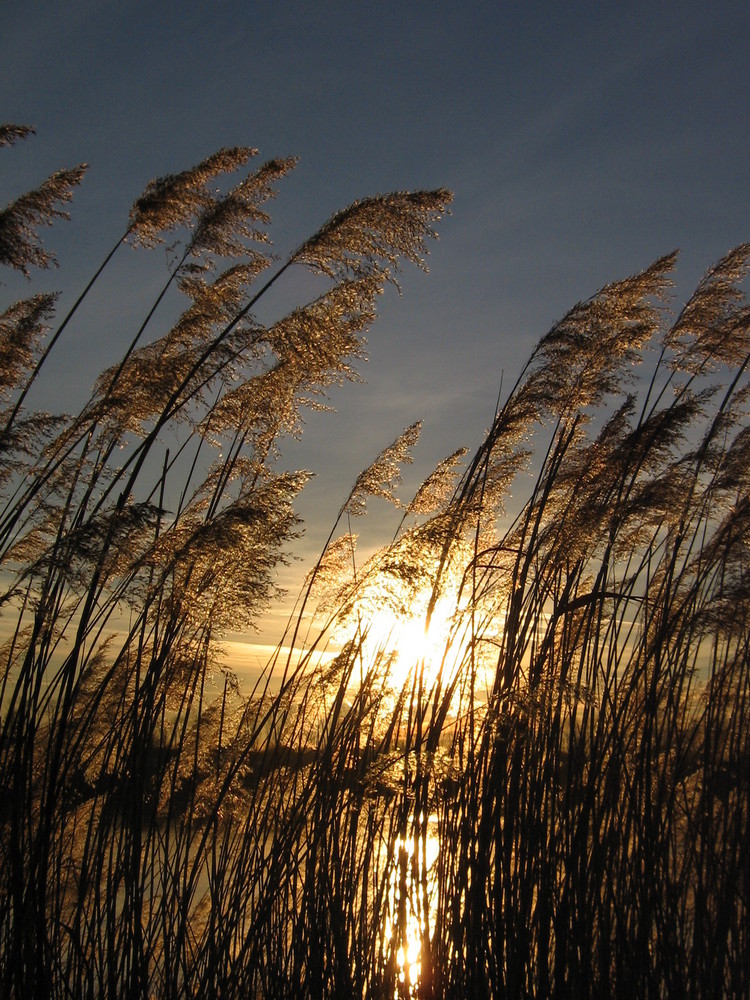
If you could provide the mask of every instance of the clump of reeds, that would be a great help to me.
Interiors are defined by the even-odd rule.
[[[373,888],[371,899],[382,904],[380,950],[365,992],[375,995],[474,996],[739,996],[748,992],[748,813],[750,802],[748,541],[750,311],[740,288],[750,260],[747,244],[714,265],[675,319],[665,307],[674,254],[580,302],[541,339],[454,491],[444,489],[455,457],[442,464],[419,495],[440,484],[435,504],[424,510],[416,497],[396,538],[364,566],[354,566],[338,595],[358,656],[386,610],[395,632],[366,656],[367,669],[383,671],[364,746],[389,820],[385,852],[395,873],[388,893]],[[423,609],[424,639],[401,691],[384,696],[399,644],[398,620],[404,605]],[[394,950],[408,938],[410,920],[421,936],[421,968],[416,972],[394,963]],[[446,599],[451,602],[442,653],[428,636]],[[502,508],[512,483],[516,494],[527,485],[511,519]],[[358,715],[359,743],[349,760],[361,759],[364,716]],[[429,842],[437,842],[437,858],[428,869]]]
[[[540,342],[462,473],[460,451],[442,461],[409,503],[397,498],[400,471],[419,435],[414,424],[359,474],[300,596],[284,642],[253,692],[244,691],[222,664],[221,634],[257,620],[274,595],[274,571],[301,529],[293,505],[306,474],[280,473],[274,461],[284,435],[299,432],[301,408],[352,373],[378,294],[402,258],[419,264],[448,193],[399,193],[356,202],[275,266],[266,246],[267,202],[294,160],[275,160],[247,173],[253,149],[222,150],[191,170],[152,182],[135,203],[121,243],[153,248],[170,232],[172,266],[153,308],[134,324],[130,349],[99,380],[79,414],[61,418],[26,410],[28,391],[84,296],[41,343],[55,300],[35,295],[0,316],[3,619],[7,634],[0,691],[0,990],[4,996],[105,996],[739,996],[748,994],[748,701],[750,448],[747,414],[750,313],[741,292],[750,246],[740,247],[712,268],[676,319],[665,308],[673,255],[575,306]],[[81,170],[62,174],[0,213],[1,260],[22,270],[50,261],[34,231],[66,203]],[[328,281],[320,297],[263,326],[252,313],[264,293],[294,264],[311,267]],[[394,538],[365,563],[357,558],[353,526],[372,496],[392,500],[403,514]],[[177,289],[189,304],[167,333],[158,333],[159,307]],[[6,126],[0,141],[10,145],[31,130]],[[217,176],[242,174],[224,194],[215,190]],[[420,965],[405,953],[416,937]]]
[[[436,587],[458,536],[472,532],[476,543],[463,575],[471,624],[463,648],[463,711],[446,727],[448,687],[436,685],[421,729],[411,748],[415,809],[432,796],[440,830],[435,919],[428,950],[436,996],[738,996],[748,992],[748,823],[750,751],[747,722],[748,660],[748,363],[750,359],[750,312],[739,287],[750,259],[746,244],[713,266],[675,320],[662,307],[673,256],[579,304],[543,337],[452,497],[448,532],[437,564]],[[528,498],[511,522],[496,516],[503,488],[523,460],[530,474]],[[446,743],[454,775],[450,795],[435,795],[435,751]],[[474,685],[484,644],[492,662],[483,691]]]
[[[419,263],[450,196],[444,191],[388,194],[362,201],[335,216],[279,264],[268,250],[266,204],[295,160],[278,159],[249,170],[254,149],[223,149],[188,171],[152,181],[134,204],[126,230],[66,317],[54,320],[54,296],[38,295],[9,307],[0,318],[2,504],[0,522],[4,624],[0,749],[2,885],[0,892],[0,991],[5,995],[221,994],[294,977],[294,966],[276,970],[273,954],[292,942],[277,913],[295,897],[302,848],[315,852],[308,809],[314,783],[302,667],[294,666],[277,689],[242,694],[229,673],[213,699],[206,695],[208,674],[222,670],[217,642],[227,630],[256,622],[275,593],[274,572],[300,529],[293,502],[307,474],[278,472],[275,460],[282,436],[299,432],[302,407],[315,404],[330,386],[352,376],[379,294],[403,258]],[[122,245],[156,247],[170,234],[170,271],[152,309],[134,323],[127,353],[99,377],[88,402],[71,417],[26,411],[28,391],[99,274]],[[53,263],[36,230],[60,214],[85,168],[56,174],[0,212],[0,262],[23,271]],[[262,296],[292,265],[309,267],[328,278],[320,296],[263,326],[252,313]],[[188,301],[176,323],[160,332],[158,307],[176,288]],[[4,145],[25,137],[32,130],[8,125],[0,134]],[[223,192],[216,187],[219,177],[241,177]]]

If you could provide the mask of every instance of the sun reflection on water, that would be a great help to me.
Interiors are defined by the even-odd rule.
[[[383,930],[385,941],[389,943],[395,966],[396,986],[394,996],[398,999],[418,996],[419,986],[423,976],[423,961],[428,955],[430,929],[434,924],[436,913],[436,875],[435,866],[439,852],[436,817],[432,816],[422,821],[415,835],[397,838],[394,844],[388,891],[388,908]]]

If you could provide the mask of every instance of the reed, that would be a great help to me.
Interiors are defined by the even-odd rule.
[[[2,996],[391,997],[743,996],[750,992],[748,969],[748,562],[750,439],[747,417],[750,314],[742,292],[750,246],[740,247],[713,266],[676,317],[666,308],[674,255],[578,304],[541,339],[473,455],[446,457],[409,502],[399,499],[400,471],[417,442],[419,425],[408,428],[358,476],[295,606],[284,641],[251,692],[222,663],[221,636],[258,621],[275,595],[275,572],[302,530],[293,504],[308,474],[281,472],[276,459],[285,435],[300,433],[302,409],[354,374],[378,295],[403,260],[421,265],[448,192],[398,193],[357,201],[279,262],[267,250],[268,202],[295,160],[273,160],[252,171],[253,149],[222,150],[193,169],[151,182],[133,207],[127,229],[72,309],[42,343],[55,299],[36,294],[0,316],[0,554],[5,641],[0,685],[0,991]],[[27,410],[28,389],[94,283],[123,242],[151,251],[168,235],[174,243],[163,290],[144,317],[119,317],[133,328],[125,355],[102,375],[77,415],[56,417]],[[1,261],[22,271],[52,262],[35,232],[66,204],[82,169],[62,174],[0,212]],[[252,310],[292,267],[312,268],[326,283],[319,297],[264,325]],[[368,560],[359,560],[352,525],[372,497],[390,500],[401,513],[396,535]],[[166,304],[177,291],[189,302],[175,324],[159,333]],[[23,140],[32,130],[7,125],[0,144]]]

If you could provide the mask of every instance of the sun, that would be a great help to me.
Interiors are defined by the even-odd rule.
[[[436,601],[428,618],[429,594],[424,594],[405,607],[396,611],[391,603],[373,604],[369,602],[367,606],[359,609],[361,628],[363,661],[371,668],[384,667],[387,671],[387,682],[397,691],[408,685],[419,686],[424,693],[431,690],[440,678],[444,678],[453,670],[459,652],[452,641],[452,625],[456,610],[456,602],[447,595]]]

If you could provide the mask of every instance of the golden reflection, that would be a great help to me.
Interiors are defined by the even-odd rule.
[[[437,905],[436,888],[436,863],[439,851],[436,817],[432,816],[421,822],[420,828],[413,836],[397,838],[393,846],[388,889],[388,903],[383,930],[386,946],[390,948],[396,980],[395,998],[416,997],[424,974],[423,964],[429,952],[430,927],[434,926]]]

